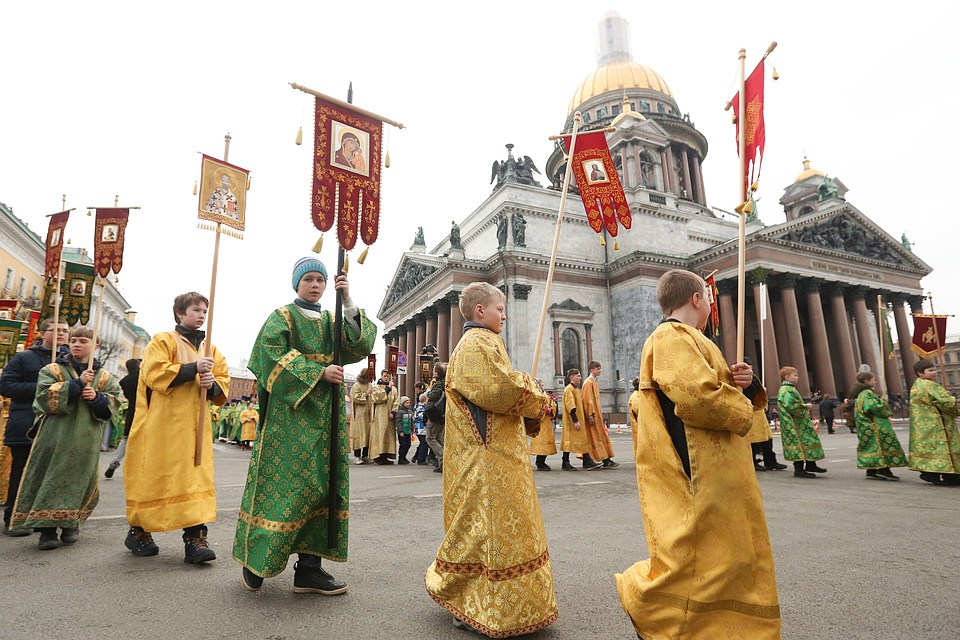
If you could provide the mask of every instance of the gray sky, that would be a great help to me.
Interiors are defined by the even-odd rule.
[[[709,204],[729,210],[736,205],[737,160],[730,114],[722,106],[734,94],[739,47],[748,49],[748,74],[772,39],[780,44],[769,60],[782,77],[766,83],[767,156],[762,170],[759,211],[767,225],[784,221],[778,198],[801,170],[804,150],[814,167],[846,183],[849,201],[896,238],[906,231],[918,255],[936,270],[923,284],[934,293],[938,312],[960,312],[960,293],[949,274],[957,267],[955,211],[948,211],[956,170],[960,101],[952,82],[956,58],[942,6],[920,0],[892,12],[816,0],[804,4],[768,2],[738,17],[729,2],[633,3],[540,2],[458,5],[445,2],[292,3],[4,3],[0,8],[4,53],[0,71],[0,198],[43,237],[47,214],[59,211],[62,193],[75,211],[66,233],[76,246],[92,247],[93,222],[82,207],[114,204],[143,207],[131,216],[119,287],[138,313],[138,323],[151,333],[171,328],[171,298],[185,290],[209,291],[214,234],[196,229],[197,198],[191,192],[200,170],[200,151],[221,158],[225,132],[232,134],[229,161],[252,171],[244,241],[223,237],[213,323],[214,340],[234,366],[247,356],[263,320],[272,309],[293,299],[289,273],[296,259],[308,254],[317,236],[309,217],[313,104],[287,85],[292,80],[344,100],[348,82],[354,82],[356,105],[404,123],[407,129],[387,131],[392,167],[384,171],[380,235],[365,265],[350,269],[354,300],[375,315],[399,258],[422,224],[430,248],[449,232],[450,219],[462,220],[488,197],[491,162],[504,159],[506,142],[543,168],[577,85],[596,68],[594,32],[605,11],[614,9],[630,23],[634,59],[658,72],[711,145],[703,169]],[[336,261],[334,234],[327,234],[321,258],[330,266]],[[293,145],[302,116],[305,145]],[[321,302],[333,306],[332,289]]]

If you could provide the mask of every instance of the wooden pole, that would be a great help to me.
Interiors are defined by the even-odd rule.
[[[886,351],[885,337],[883,317],[882,315],[883,311],[882,294],[877,294],[877,313],[878,335],[880,346],[881,356],[879,368],[880,368],[878,380],[882,393],[880,394],[882,398],[886,393],[885,369]]]
[[[343,390],[342,383],[338,385],[333,385],[331,404],[330,442],[330,485],[328,491],[328,531],[327,546],[332,549],[336,547],[338,536],[338,520],[337,487],[339,480],[339,440],[340,422],[339,418],[341,397]],[[333,356],[333,364],[339,366],[342,359],[342,342],[343,308],[342,291],[337,288],[336,293]],[[338,240],[338,250],[337,269],[335,277],[344,271],[345,252]]]
[[[213,316],[217,278],[221,230],[221,223],[217,222],[215,230],[215,241],[209,295],[209,300],[207,316],[207,329],[204,344],[204,357],[212,357]],[[200,466],[202,462],[202,455],[204,439],[204,427],[208,414],[208,389],[201,387],[200,392],[200,398],[195,443],[195,466]],[[228,161],[229,148],[231,137],[228,132],[225,136],[224,162]],[[224,393],[230,393],[228,388]]]
[[[290,86],[295,89],[322,99],[344,108],[350,111],[356,112],[394,126],[400,129],[404,128],[403,124],[355,106],[350,102],[344,102],[291,81]]]
[[[738,275],[738,284],[736,358],[737,363],[743,362],[744,355],[745,297],[746,293],[745,278],[745,223],[746,213],[741,211],[739,215]],[[738,111],[740,122],[738,122],[739,140],[739,195],[741,204],[747,202],[746,165],[746,138],[743,124],[745,123],[745,66],[746,50],[741,48],[739,52],[740,86],[738,97]]]
[[[555,235],[551,255],[541,312],[535,344],[535,348],[531,370],[531,377],[536,378],[540,351],[542,342],[551,288],[555,270],[555,266],[569,184],[572,173],[572,164],[579,127],[581,120],[581,112],[575,111],[569,151],[567,155],[567,162],[562,189],[557,221],[555,227]]]
[[[61,261],[58,268],[58,272],[55,277],[56,283],[54,297],[54,302],[53,329],[55,333],[51,357],[51,363],[56,363],[58,347],[58,334],[60,304],[61,284],[62,274],[64,271],[64,266],[62,260],[62,250],[61,252]],[[61,230],[61,248],[63,240],[63,233]]]
[[[96,350],[96,346],[98,339],[103,310],[106,282],[104,278],[100,278],[100,295],[98,301],[98,307],[95,316],[95,320],[93,334],[93,349],[92,349],[88,359],[87,367],[88,371],[93,369],[94,358]]]

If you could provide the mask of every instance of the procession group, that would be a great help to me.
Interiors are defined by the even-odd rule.
[[[232,547],[244,588],[254,591],[283,571],[295,553],[293,589],[299,593],[341,594],[348,586],[327,572],[321,560],[347,560],[351,452],[355,464],[405,462],[417,431],[435,455],[443,486],[443,539],[424,577],[427,594],[452,615],[454,626],[492,637],[517,636],[550,626],[558,617],[551,561],[529,455],[537,456],[535,468],[548,471],[545,458],[557,452],[552,420],[560,416],[563,470],[575,470],[569,454],[580,454],[583,469],[616,468],[599,401],[600,364],[593,361],[580,389],[581,371],[570,369],[562,398],[552,397],[535,378],[513,368],[500,334],[506,321],[504,293],[488,283],[470,283],[459,296],[465,331],[447,363],[435,362],[433,383],[419,387],[417,400],[398,396],[387,372],[376,384],[367,373],[352,388],[353,420],[348,433],[341,366],[333,364],[335,318],[318,304],[329,279],[323,263],[305,257],[293,266],[292,285],[298,298],[269,314],[255,342],[248,366],[258,379],[259,421]],[[766,414],[768,394],[748,363],[727,364],[718,348],[699,331],[711,310],[703,279],[690,271],[670,270],[658,280],[657,295],[664,319],[645,342],[630,408],[640,506],[649,556],[614,577],[620,601],[640,638],[779,638],[781,624],[773,558],[753,456],[760,455],[766,468],[778,468]],[[155,335],[143,353],[123,463],[128,529],[124,544],[137,557],[159,553],[151,533],[183,529],[185,563],[205,563],[217,557],[207,542],[207,528],[216,515],[210,418],[200,401],[223,405],[230,388],[226,362],[217,349],[203,344],[207,301],[201,294],[187,292],[174,300],[175,330]],[[81,526],[97,504],[97,471],[102,425],[115,410],[120,388],[110,374],[86,362],[94,346],[90,330],[77,327],[69,336],[69,352],[39,369],[32,396],[14,394],[7,434],[32,428],[22,478],[5,512],[5,533],[39,531],[41,550],[78,542]],[[911,466],[935,484],[955,484],[960,460],[956,401],[936,381],[933,365],[922,360],[911,396]],[[870,477],[894,478],[890,469],[909,463],[889,423],[889,406],[872,390],[872,376],[864,376],[856,400],[859,464]],[[796,370],[785,366],[778,398],[784,456],[800,478],[816,477],[824,451],[796,388]],[[345,274],[332,279],[343,299],[342,364],[364,361],[375,343],[376,327],[353,302]],[[58,327],[44,325],[43,344],[33,349],[37,364],[51,359]],[[0,390],[9,396],[5,368]]]

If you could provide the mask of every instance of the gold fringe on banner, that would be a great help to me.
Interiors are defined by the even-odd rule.
[[[349,269],[349,254],[345,254],[344,257],[344,261],[342,271],[343,274],[347,274]]]
[[[605,246],[606,244],[606,242],[603,236],[601,234],[600,239],[600,246]]]
[[[302,126],[301,126],[298,131],[295,142],[296,145],[302,145],[303,131]]]
[[[385,162],[384,164],[385,168],[390,168],[391,163],[389,150],[387,150],[385,156]]]
[[[619,248],[618,240],[616,239],[615,239],[614,246],[615,247],[613,247],[615,251],[619,250],[620,246]]]
[[[196,180],[193,189],[193,195],[195,195],[195,197],[198,193],[198,184]]]
[[[319,254],[321,252],[323,244],[323,236],[322,232],[318,239],[313,246],[312,251]]]
[[[365,261],[368,254],[369,246],[368,246],[364,248],[357,260],[357,263],[361,265],[364,264]]]

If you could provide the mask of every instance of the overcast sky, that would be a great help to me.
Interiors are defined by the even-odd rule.
[[[498,3],[136,3],[130,2],[2,3],[3,55],[0,71],[0,199],[44,237],[47,214],[60,211],[62,193],[75,211],[66,234],[76,246],[92,247],[93,222],[83,207],[120,205],[142,207],[130,217],[120,288],[150,334],[172,328],[171,301],[181,291],[209,292],[214,233],[198,230],[193,182],[199,178],[200,151],[221,158],[224,133],[232,133],[229,161],[252,171],[245,240],[222,239],[212,336],[233,366],[247,356],[266,314],[294,297],[289,278],[294,260],[309,253],[317,234],[310,221],[312,102],[287,85],[291,80],[342,99],[352,80],[355,104],[407,125],[386,134],[393,166],[384,171],[380,236],[365,265],[350,269],[354,300],[375,315],[397,264],[421,224],[430,248],[488,197],[491,162],[504,159],[506,142],[543,169],[576,87],[596,67],[595,30],[606,11],[615,10],[630,23],[634,59],[659,73],[710,145],[703,167],[709,204],[729,210],[736,206],[736,153],[730,116],[722,106],[734,94],[738,49],[748,49],[748,74],[772,39],[780,44],[768,62],[780,72],[780,82],[767,81],[767,152],[758,196],[761,220],[773,225],[785,219],[777,201],[801,169],[805,150],[814,167],[846,183],[848,200],[897,239],[906,231],[918,255],[936,270],[923,283],[934,294],[938,312],[960,312],[960,291],[949,274],[957,268],[956,157],[960,103],[954,84],[956,57],[941,4],[914,2],[886,12],[838,2],[757,3],[756,12],[736,14],[731,3],[548,2]],[[335,237],[328,233],[321,259],[336,263]],[[293,144],[302,121],[305,145]],[[321,302],[333,306],[332,289]]]

